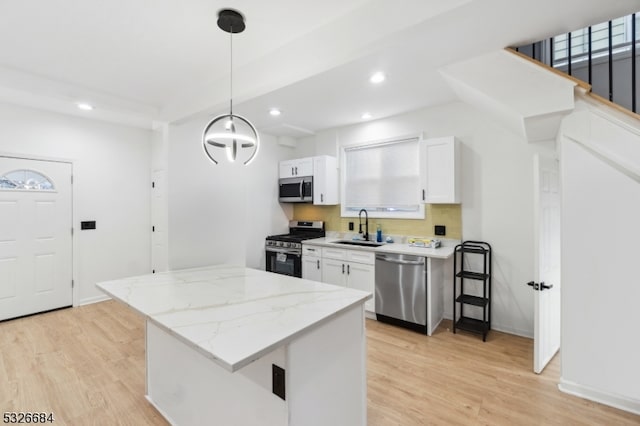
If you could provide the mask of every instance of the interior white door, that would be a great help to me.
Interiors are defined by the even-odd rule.
[[[0,157],[0,234],[0,320],[12,318],[72,305],[72,164],[67,163]]]
[[[536,241],[536,274],[535,281],[529,284],[534,288],[534,371],[540,374],[560,348],[560,200],[559,164],[556,159],[538,155],[535,160],[535,205]]]

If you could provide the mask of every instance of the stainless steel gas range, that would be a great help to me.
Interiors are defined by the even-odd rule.
[[[290,234],[275,235],[266,237],[265,245],[266,257],[266,271],[298,277],[302,277],[302,241],[309,239],[325,237],[324,224],[322,221],[290,221],[289,226]]]

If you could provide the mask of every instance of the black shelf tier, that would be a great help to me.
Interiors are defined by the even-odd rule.
[[[488,274],[481,273],[477,272],[465,271],[464,270],[457,273],[456,272],[456,277],[458,277],[483,281],[489,278],[490,275]]]
[[[467,253],[484,254],[488,252],[489,251],[485,248],[480,246],[469,246],[461,245],[456,248],[456,252]]]
[[[484,307],[485,306],[489,303],[489,299],[481,297],[463,294],[461,294],[456,298],[456,302],[468,304],[476,306]]]
[[[456,324],[456,329],[460,329],[474,333],[481,334],[485,335],[489,328],[489,324],[474,318],[464,317],[460,317]]]

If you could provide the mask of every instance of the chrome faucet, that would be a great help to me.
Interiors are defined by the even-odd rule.
[[[368,213],[365,209],[361,209],[358,214],[359,218],[359,233],[364,236],[363,237],[365,241],[368,241],[369,237],[368,228]],[[361,216],[364,211],[365,215],[365,231],[363,235],[362,227],[362,223]]]

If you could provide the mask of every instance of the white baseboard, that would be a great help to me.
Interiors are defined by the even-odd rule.
[[[105,295],[99,295],[101,296],[96,296],[83,299],[78,302],[75,306],[81,306],[105,301],[112,299],[109,296]]]
[[[491,328],[493,330],[502,332],[527,338],[533,339],[533,332],[525,330],[518,329],[498,324],[492,323]]]
[[[561,378],[558,387],[560,391],[579,397],[610,406],[636,414],[640,415],[640,400],[633,399],[618,395],[611,394],[572,382],[565,380]]]
[[[497,331],[522,337],[533,339],[533,332],[528,330],[523,330],[511,327],[498,324],[497,325],[494,321],[491,326],[491,329]],[[452,320],[452,316],[451,313],[445,313],[443,318],[448,320]]]

